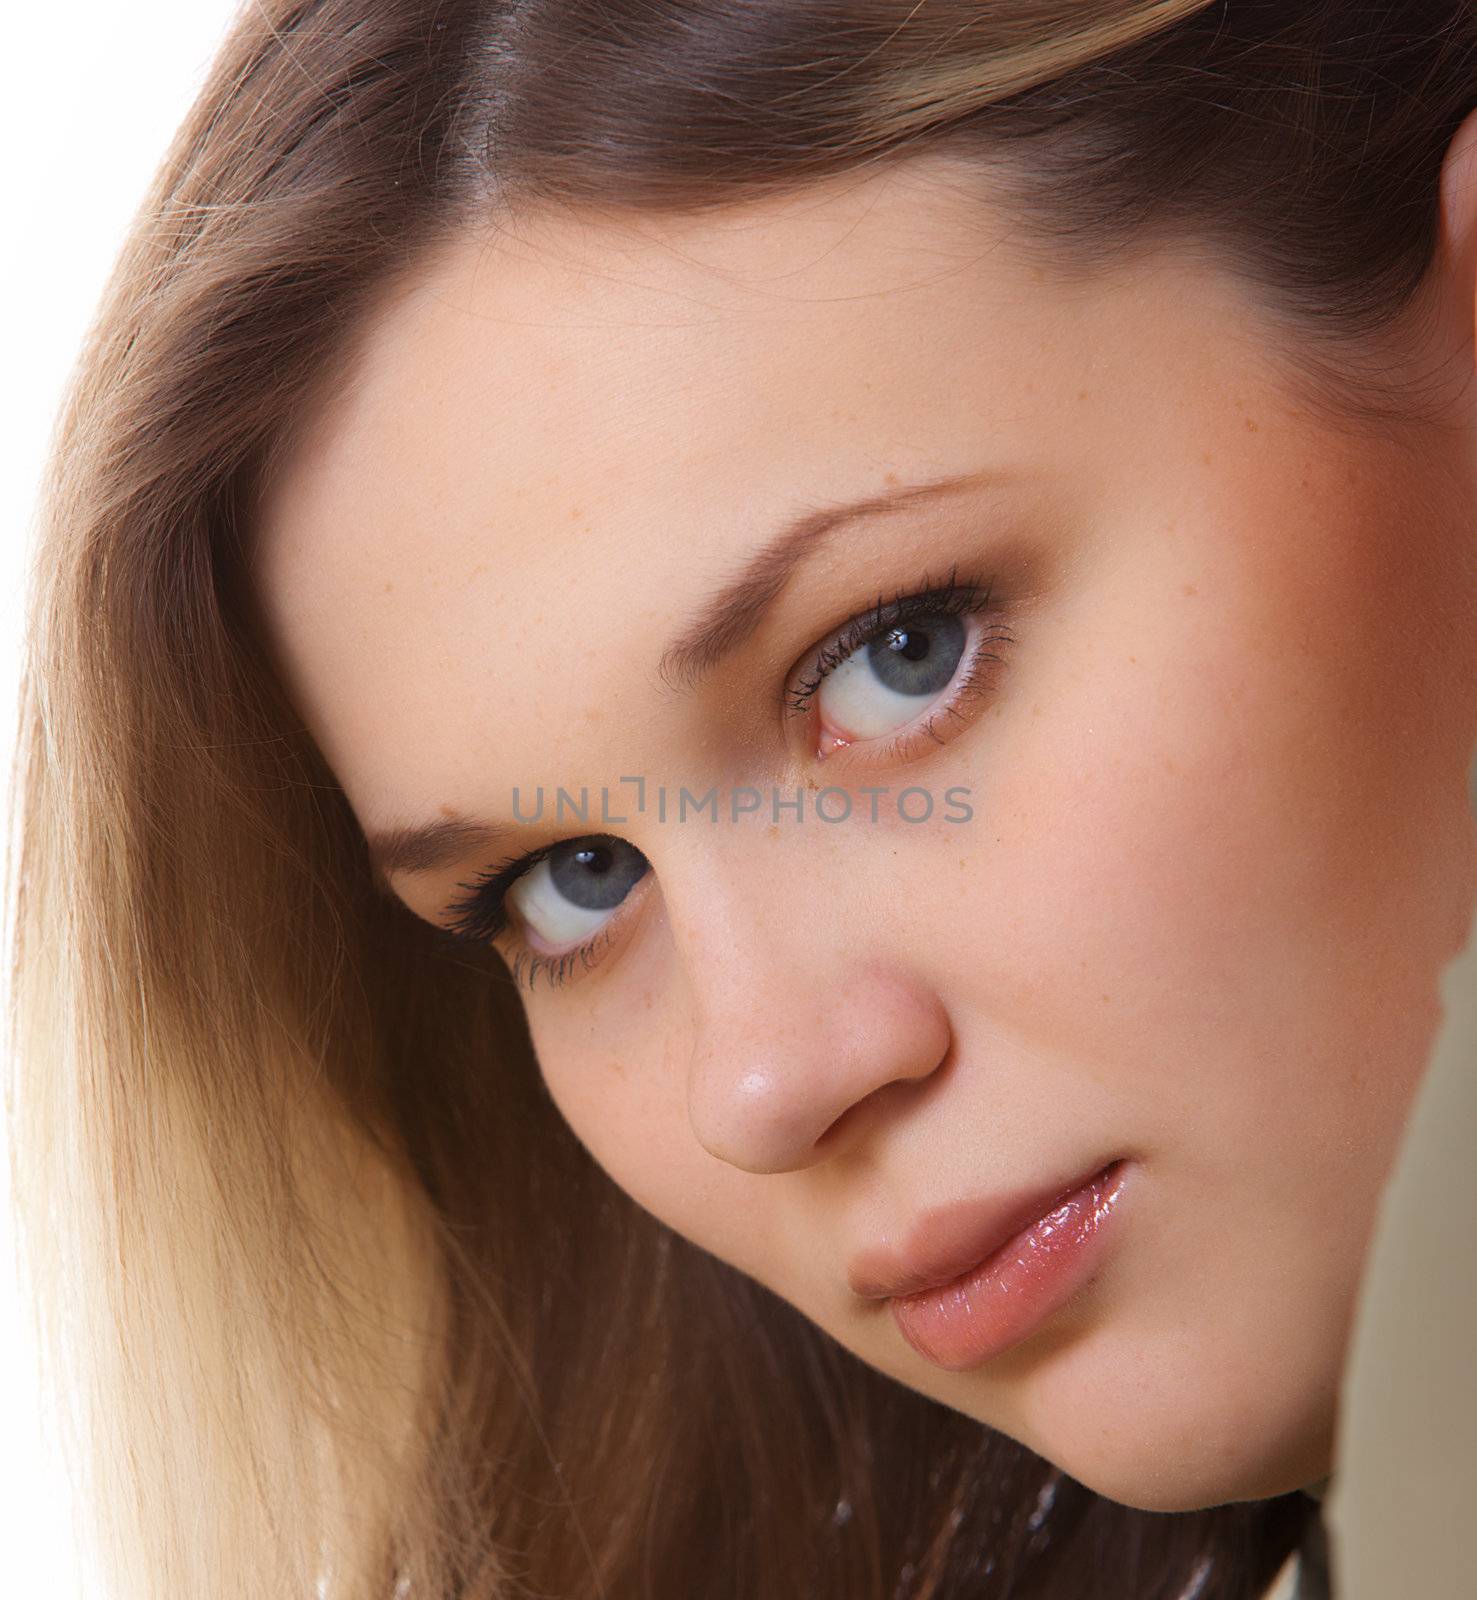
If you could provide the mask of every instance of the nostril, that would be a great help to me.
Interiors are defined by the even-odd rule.
[[[858,1102],[844,1109],[819,1136],[815,1142],[815,1150],[819,1153],[829,1152],[839,1142],[845,1129],[851,1126],[862,1103]]]
[[[882,1084],[860,1099],[845,1107],[815,1141],[814,1149],[818,1153],[828,1153],[847,1138],[858,1122],[869,1115],[874,1115],[882,1108],[880,1103],[888,1097],[906,1093],[912,1085],[909,1081],[900,1080]]]

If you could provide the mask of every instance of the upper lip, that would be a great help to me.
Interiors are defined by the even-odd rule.
[[[848,1270],[848,1284],[859,1297],[880,1300],[944,1286],[985,1260],[1013,1237],[1113,1163],[1109,1161],[1065,1180],[958,1202],[928,1211],[914,1224],[901,1248],[883,1244],[863,1251],[853,1258]]]

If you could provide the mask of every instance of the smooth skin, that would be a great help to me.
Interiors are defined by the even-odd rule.
[[[519,826],[433,870],[390,872],[392,891],[432,923],[480,871],[555,840],[616,833],[650,864],[561,984],[535,973],[524,999],[542,1072],[560,1112],[612,1179],[670,1227],[771,1288],[877,1370],[1016,1438],[1110,1499],[1163,1511],[1269,1496],[1325,1478],[1334,1459],[1339,1377],[1378,1196],[1439,1020],[1438,972],[1465,940],[1477,875],[1465,780],[1477,724],[1477,416],[1470,381],[1477,271],[1469,121],[1447,156],[1440,255],[1421,311],[1384,359],[1423,378],[1428,414],[1362,428],[1318,411],[1279,360],[1292,335],[1206,249],[1170,242],[1078,275],[1055,271],[974,171],[931,156],[688,220],[551,214],[468,233],[437,249],[364,323],[347,380],[301,436],[264,509],[255,570],[288,686],[368,835],[429,820],[513,821],[512,790],[584,789],[623,823]],[[848,1262],[940,1204],[1075,1177],[1119,1155],[1131,1163],[1111,1249],[1085,1289],[1025,1341],[973,1371],[937,1370],[905,1344],[885,1307],[851,1293]],[[966,630],[1001,658],[957,705],[945,689],[912,726],[840,745],[820,694],[796,713],[785,695],[849,617],[954,569],[991,593]],[[788,517],[960,474],[972,484],[840,527],[790,575],[755,631],[685,694],[657,669],[664,649]],[[656,788],[781,793],[791,810],[658,821]],[[792,813],[819,786],[892,791],[839,825]],[[555,952],[515,898],[502,953]],[[931,791],[930,820],[909,822],[892,800],[907,785]],[[971,820],[945,820],[950,786],[968,789]]]

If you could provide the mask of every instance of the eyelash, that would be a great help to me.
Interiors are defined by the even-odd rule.
[[[890,601],[879,596],[867,611],[854,617],[809,661],[805,677],[785,695],[789,714],[804,714],[825,678],[862,645],[878,633],[918,617],[973,614],[986,610],[992,603],[993,581],[959,580],[957,565],[941,583],[927,578],[911,590],[896,592]],[[447,923],[436,931],[450,946],[489,945],[511,926],[505,897],[514,882],[532,869],[558,845],[553,843],[496,862],[459,886],[468,893],[446,908]],[[545,957],[525,946],[514,953],[511,972],[514,983],[531,990],[538,975],[544,973],[551,988],[568,980],[577,963],[589,967],[608,934],[608,924],[583,945],[553,957]],[[1001,659],[980,649],[983,640],[975,642],[973,661],[949,704],[937,714],[956,713],[961,700],[982,688],[984,662]],[[992,641],[1012,639],[1001,627],[984,636]],[[890,753],[897,739],[882,747]],[[932,717],[925,729],[932,732]]]
[[[433,930],[443,946],[463,949],[467,943],[488,946],[509,929],[510,921],[505,897],[514,882],[531,870],[556,847],[555,843],[505,858],[474,875],[470,881],[457,885],[469,892],[446,908],[447,923]],[[565,982],[578,962],[588,967],[607,935],[609,928],[603,928],[585,943],[557,956],[547,957],[525,947],[515,950],[510,970],[513,983],[531,990],[538,975],[545,972],[550,987]]]
[[[470,892],[446,908],[448,922],[442,931],[457,942],[490,943],[506,931],[509,922],[505,896],[513,882],[530,870],[554,848],[553,844],[508,857],[477,873],[471,881],[457,886]]]
[[[791,715],[804,714],[824,680],[863,645],[878,634],[920,617],[974,614],[988,609],[992,603],[993,579],[982,582],[968,578],[959,580],[957,564],[942,581],[926,579],[910,590],[896,592],[890,602],[879,595],[869,610],[849,620],[828,644],[815,653],[803,679],[785,695]],[[980,684],[979,667],[984,659],[999,660],[976,648],[965,682],[958,687],[948,709],[957,709],[958,701]],[[988,639],[1008,641],[1011,637],[1003,627],[990,631]],[[882,752],[892,752],[898,740],[879,746]]]

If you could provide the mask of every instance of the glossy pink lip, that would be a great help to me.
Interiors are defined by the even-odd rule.
[[[848,1270],[848,1285],[860,1297],[880,1300],[944,1286],[987,1258],[1031,1223],[1050,1211],[1054,1204],[1108,1168],[1102,1166],[1057,1183],[957,1203],[927,1212],[914,1226],[901,1249],[883,1246],[858,1254]]]
[[[1127,1162],[1115,1161],[1057,1201],[983,1260],[944,1285],[890,1298],[888,1304],[899,1333],[918,1354],[947,1371],[970,1370],[1020,1343],[1055,1316],[1095,1275],[1117,1232],[1113,1224],[1126,1183]]]

